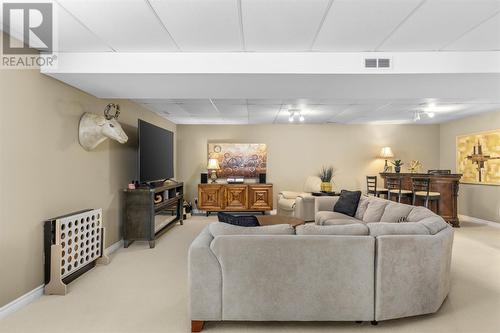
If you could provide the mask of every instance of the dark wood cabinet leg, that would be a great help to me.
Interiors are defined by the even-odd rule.
[[[149,241],[149,246],[150,248],[154,248],[155,246],[155,242],[156,241],[153,240]]]
[[[378,325],[378,321],[374,321],[376,320],[372,321],[371,320],[371,325],[375,326]]]
[[[201,332],[204,326],[204,321],[200,321],[192,320],[191,323],[191,331],[194,332]]]

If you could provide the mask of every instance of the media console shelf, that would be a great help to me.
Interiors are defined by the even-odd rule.
[[[155,238],[164,231],[169,226],[179,221],[182,226],[183,222],[183,214],[182,210],[183,204],[183,182],[178,183],[165,183],[164,185],[154,188],[124,189],[124,210],[123,215],[124,237],[124,247],[128,247],[134,240],[144,240],[149,241],[150,248],[154,248],[155,244]],[[176,215],[169,216],[160,214],[165,211],[172,211],[172,207]]]

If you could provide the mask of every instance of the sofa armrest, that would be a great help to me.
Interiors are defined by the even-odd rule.
[[[322,196],[320,197],[316,197],[315,200],[315,214],[319,212],[320,211],[333,211],[333,208],[339,197],[335,196]]]
[[[301,195],[302,194],[301,192],[287,191],[283,191],[279,192],[279,197],[280,197],[287,199],[294,199]]]
[[[314,221],[315,215],[315,197],[308,193],[300,193],[302,194],[295,199],[295,217],[302,219],[307,222]]]
[[[218,321],[222,319],[222,274],[219,262],[210,248],[210,244],[214,238],[209,231],[208,225],[195,239],[190,245],[188,257],[188,279],[189,283],[191,320],[210,321]]]
[[[452,253],[453,236],[454,230],[450,226],[434,235],[388,235],[376,237],[376,242],[375,279],[376,283],[375,300],[375,320],[384,320],[433,313],[439,309],[450,289],[450,269]]]

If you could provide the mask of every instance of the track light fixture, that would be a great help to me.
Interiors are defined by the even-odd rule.
[[[305,120],[305,118],[300,109],[290,109],[288,110],[289,114],[289,119],[288,117],[289,122],[294,122],[296,117],[298,117],[298,119],[300,122],[304,122]]]

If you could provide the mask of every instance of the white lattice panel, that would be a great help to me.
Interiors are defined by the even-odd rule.
[[[63,278],[73,273],[82,267],[100,257],[102,252],[102,236],[101,232],[102,220],[102,208],[89,211],[57,219],[55,227],[55,243],[61,246],[61,261],[60,265],[61,273],[61,277]]]

